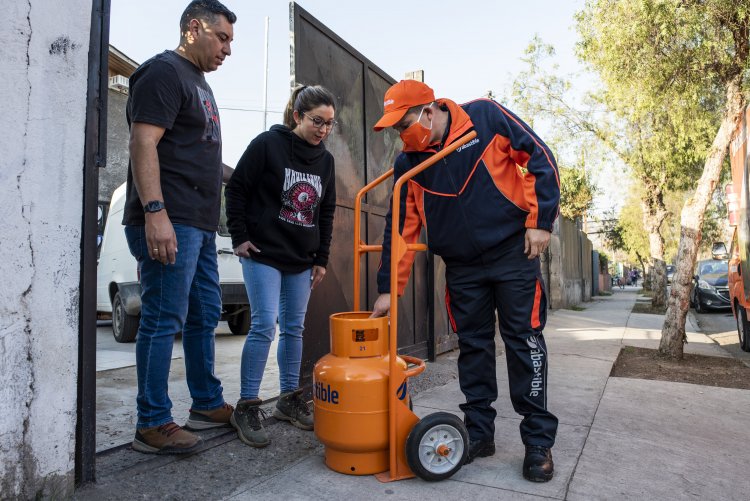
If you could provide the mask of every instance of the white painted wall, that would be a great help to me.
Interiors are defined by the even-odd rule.
[[[0,0],[3,24],[0,34],[0,58],[3,62],[0,91],[4,103],[0,119],[0,326],[0,498],[59,497],[69,493],[73,485],[73,462],[76,415],[77,357],[85,121],[91,0]]]

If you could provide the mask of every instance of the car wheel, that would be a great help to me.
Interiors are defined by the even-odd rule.
[[[233,335],[247,335],[250,327],[250,312],[247,308],[237,313],[227,315],[227,321],[228,325]]]
[[[748,323],[747,314],[745,308],[738,305],[737,304],[735,309],[738,313],[736,317],[740,348],[746,352],[750,352],[750,339],[748,339],[748,334],[750,330],[750,326]]]
[[[695,301],[695,309],[696,313],[705,313],[705,307],[703,306],[701,298],[699,294],[696,294]]]
[[[121,297],[118,291],[113,298],[112,309],[112,327],[115,340],[120,343],[126,343],[133,342],[136,338],[140,321],[140,315],[129,315],[123,306]]]

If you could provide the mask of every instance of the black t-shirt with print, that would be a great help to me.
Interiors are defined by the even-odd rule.
[[[157,147],[159,161],[162,192],[166,209],[171,221],[213,231],[218,228],[222,177],[220,120],[213,94],[201,71],[189,61],[169,49],[143,63],[130,78],[127,118],[129,125],[138,122],[164,127],[165,132]],[[129,164],[127,180],[127,195],[123,223],[127,225],[143,225],[145,221],[143,207],[133,182],[132,168]]]

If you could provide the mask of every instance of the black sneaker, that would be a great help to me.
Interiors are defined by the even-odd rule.
[[[469,464],[476,458],[483,457],[493,456],[496,450],[494,441],[470,440],[468,453],[464,465]]]
[[[553,478],[554,470],[554,466],[550,448],[539,446],[533,446],[527,445],[525,455],[523,466],[523,475],[525,479],[534,482],[547,482]]]

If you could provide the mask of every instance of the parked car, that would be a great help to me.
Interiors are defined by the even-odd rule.
[[[666,268],[667,283],[670,285],[672,284],[673,275],[674,275],[676,267],[673,265],[667,265]]]
[[[701,313],[707,310],[726,309],[730,309],[731,305],[729,297],[728,278],[728,259],[709,259],[699,261],[697,264],[693,282],[693,287],[690,298],[691,304],[697,312]]]
[[[121,184],[113,193],[104,229],[97,267],[97,313],[112,313],[112,327],[115,340],[122,343],[135,341],[140,319],[141,300],[140,295],[141,291],[136,260],[130,253],[124,233],[124,228],[121,224],[125,201],[125,184]],[[250,311],[240,261],[233,253],[231,239],[226,229],[222,195],[222,215],[216,241],[222,301],[222,314],[221,319],[226,321],[232,333],[240,336],[248,333],[250,321]]]

